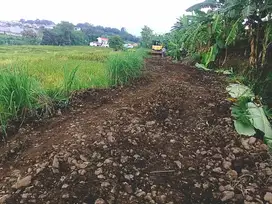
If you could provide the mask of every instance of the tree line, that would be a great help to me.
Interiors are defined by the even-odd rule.
[[[64,21],[55,25],[53,29],[46,29],[42,25],[38,31],[31,29],[26,29],[22,32],[22,36],[14,36],[4,35],[0,34],[0,44],[17,45],[27,44],[34,45],[40,44],[43,45],[55,45],[59,46],[70,45],[88,45],[91,41],[96,41],[98,37],[103,37],[120,36],[123,41],[134,42],[138,42],[139,38],[127,32],[124,27],[120,29],[100,26],[95,26],[91,24],[87,23],[80,23],[76,25],[72,24],[72,23]],[[23,23],[35,24],[46,25],[52,25],[53,21],[41,20],[27,20],[21,19],[20,22]]]

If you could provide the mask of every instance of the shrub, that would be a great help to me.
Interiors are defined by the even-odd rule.
[[[110,37],[109,40],[109,46],[115,50],[115,51],[120,50],[124,49],[123,48],[123,46],[124,42],[120,36],[112,36],[114,37]]]
[[[107,64],[107,69],[110,82],[110,84],[114,86],[118,85],[122,85],[126,83],[131,79],[138,77],[141,73],[141,69],[143,68],[144,62],[144,57],[148,54],[144,51],[142,50],[138,50],[135,52],[124,52],[116,54],[112,54],[109,58]]]

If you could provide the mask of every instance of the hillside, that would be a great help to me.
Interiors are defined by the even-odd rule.
[[[25,44],[33,44],[56,45],[88,45],[92,41],[96,40],[96,38],[102,36],[107,37],[115,35],[119,35],[123,40],[133,42],[138,42],[139,38],[127,32],[125,28],[120,29],[100,26],[101,25],[96,26],[89,23],[80,23],[76,25],[68,22],[62,22],[58,24],[48,20],[26,20],[22,19],[18,21],[0,21],[0,44],[16,45]],[[67,38],[64,43],[62,34],[67,31],[69,31],[68,41]]]

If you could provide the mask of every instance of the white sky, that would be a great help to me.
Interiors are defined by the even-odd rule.
[[[177,17],[178,17],[185,13],[185,9],[196,3],[201,2],[201,0],[132,0],[102,0],[98,1],[90,0],[1,0],[1,5],[0,20],[18,20],[22,18],[30,20],[41,19],[51,20],[57,23],[63,20],[71,22],[75,24],[80,23],[88,22],[95,25],[99,25],[118,28],[125,27],[127,31],[133,34],[140,35],[141,28],[146,25],[152,28],[157,33],[161,33],[168,32],[175,22]]]

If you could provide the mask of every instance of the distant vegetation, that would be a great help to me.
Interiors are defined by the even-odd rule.
[[[68,22],[62,22],[56,25],[52,21],[44,20],[26,20],[22,19],[18,22],[14,23],[7,23],[6,21],[6,26],[18,26],[24,29],[21,33],[17,33],[16,36],[9,33],[4,34],[0,34],[0,45],[34,45],[38,44],[45,45],[88,45],[91,41],[96,41],[98,37],[107,37],[119,35],[124,41],[133,42],[138,42],[140,39],[133,35],[128,33],[124,27],[120,29],[100,26],[95,26],[88,23],[81,23],[74,25]],[[54,28],[47,28],[52,26]]]

